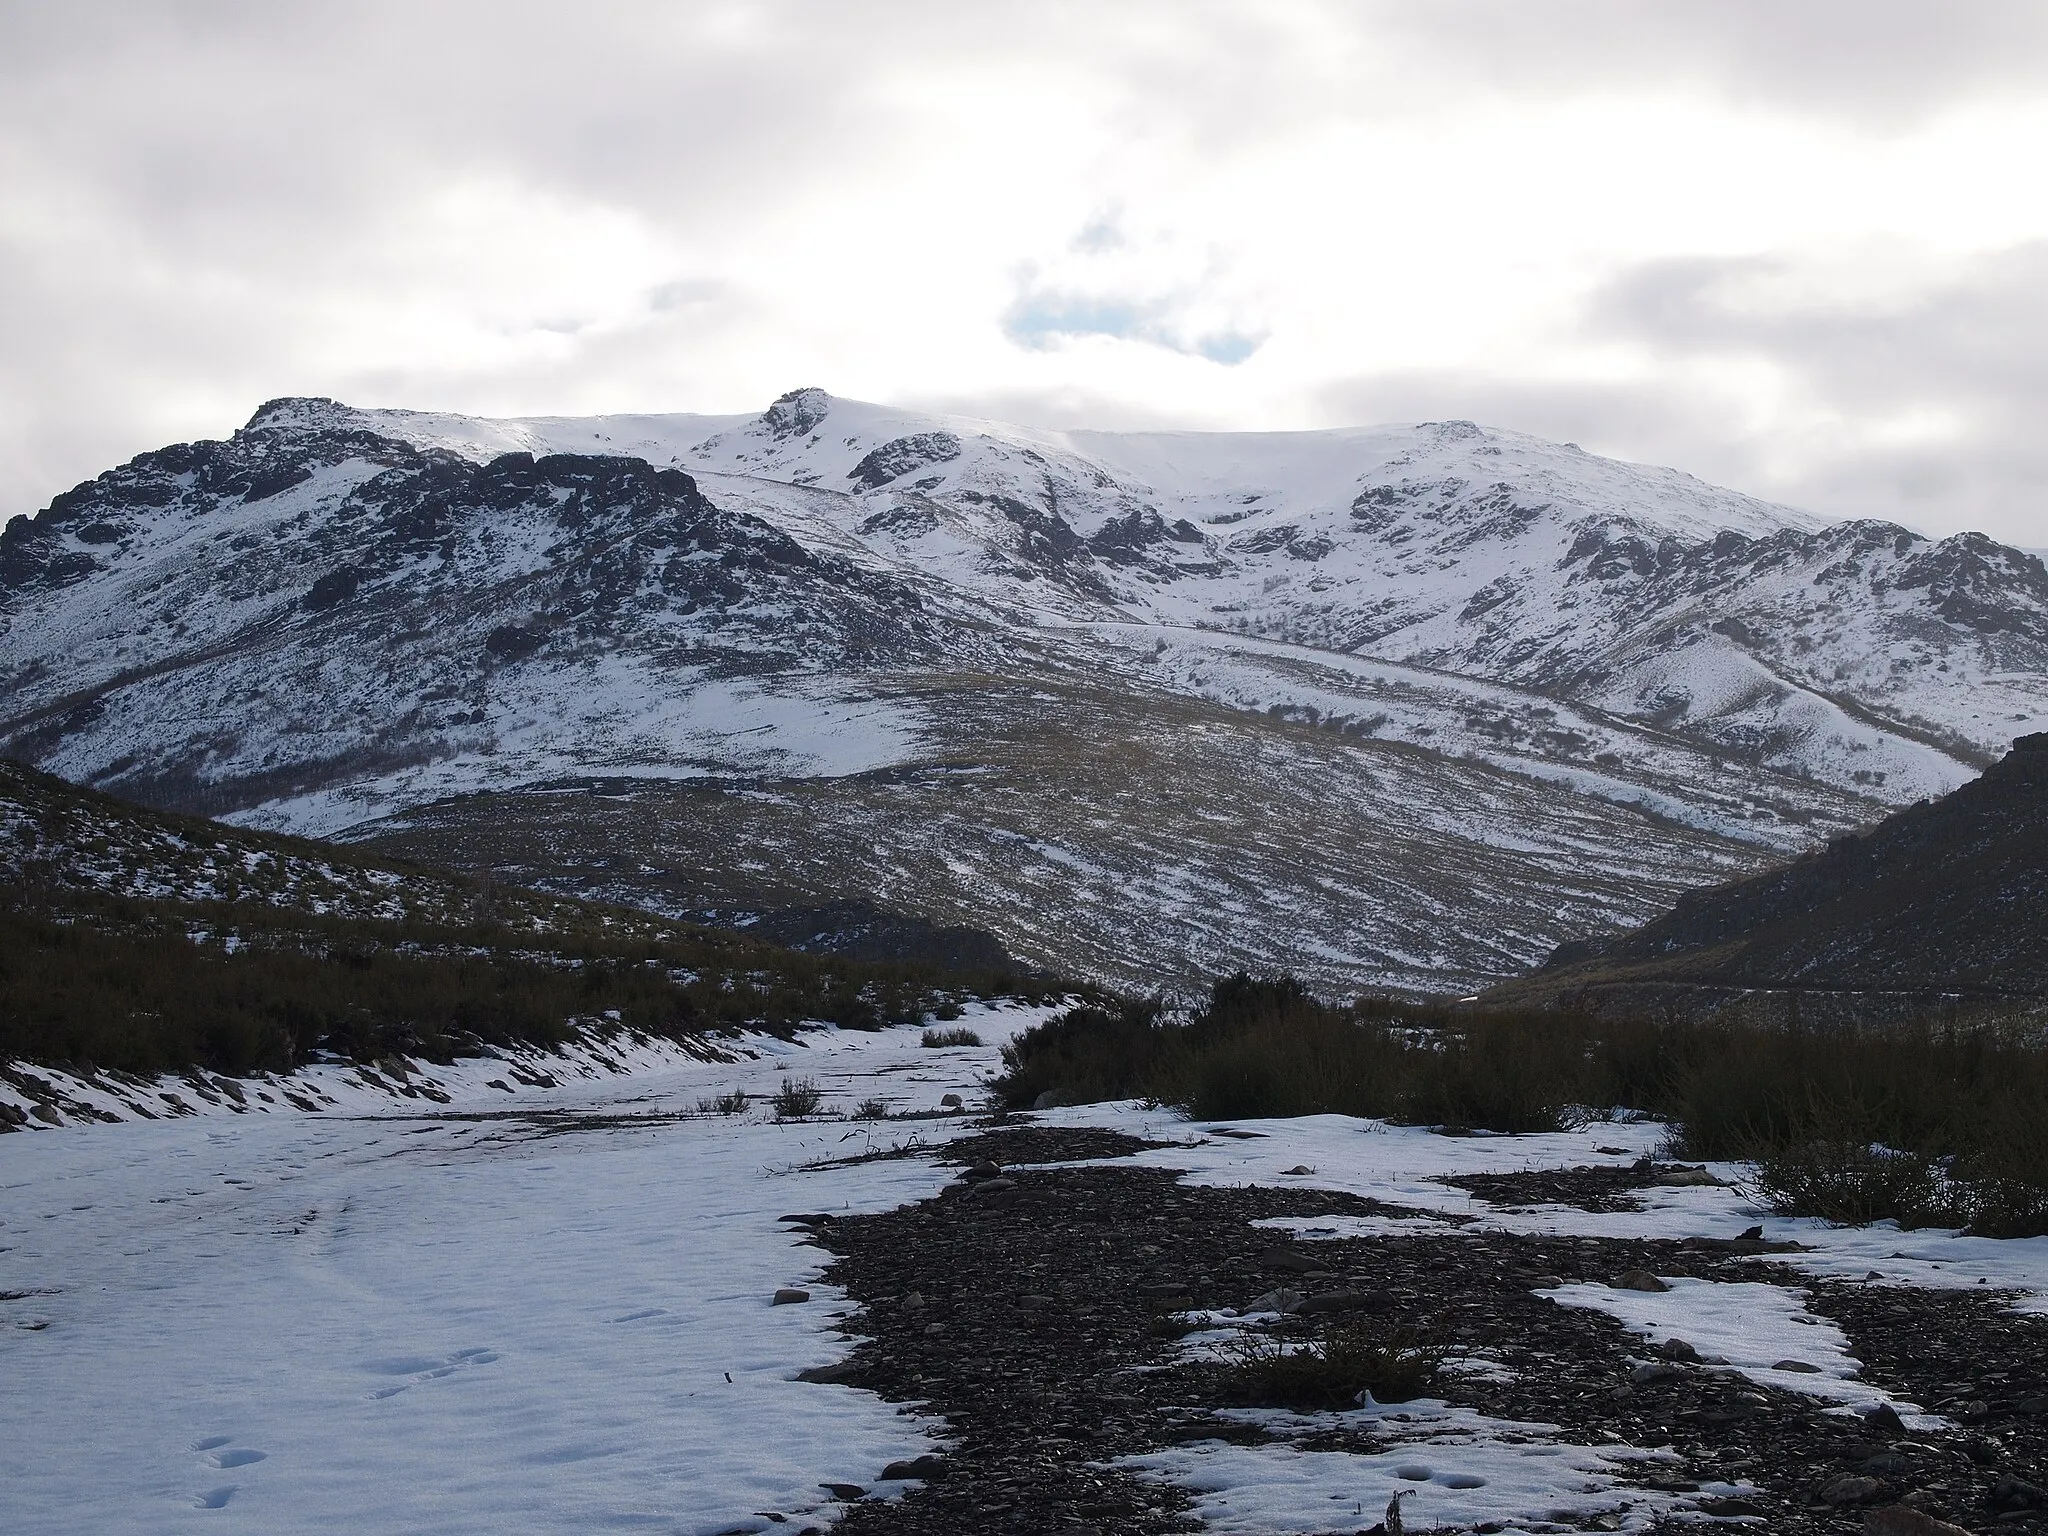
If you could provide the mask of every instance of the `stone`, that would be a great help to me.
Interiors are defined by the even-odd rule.
[[[839,1482],[824,1482],[818,1485],[837,1499],[846,1502],[856,1501],[864,1497],[867,1490],[861,1485]]]
[[[1562,1278],[1553,1274],[1543,1274],[1535,1277],[1531,1283],[1531,1289],[1538,1291],[1543,1291],[1559,1289],[1563,1286],[1564,1282]]]
[[[1880,1430],[1895,1435],[1903,1435],[1906,1428],[1896,1408],[1887,1402],[1860,1410],[1867,1423]]]
[[[1316,1259],[1291,1248],[1277,1247],[1263,1252],[1259,1257],[1260,1266],[1269,1271],[1284,1273],[1303,1274],[1325,1269],[1326,1261]]]
[[[1144,1299],[1165,1300],[1189,1295],[1189,1287],[1182,1283],[1169,1281],[1143,1284],[1136,1287],[1136,1294]]]
[[[1283,1176],[1306,1176],[1314,1174],[1315,1169],[1307,1165],[1297,1165],[1283,1171]]]
[[[1666,1340],[1659,1348],[1658,1354],[1666,1360],[1690,1363],[1697,1363],[1701,1360],[1698,1351],[1688,1342],[1675,1337]]]
[[[1257,1297],[1238,1310],[1241,1315],[1271,1312],[1289,1314],[1299,1311],[1307,1300],[1301,1292],[1285,1287],[1278,1287]]]
[[[1822,1369],[1810,1363],[1794,1359],[1783,1359],[1773,1364],[1771,1369],[1802,1374],[1823,1374]]]
[[[1855,1473],[1843,1472],[1829,1479],[1818,1488],[1818,1496],[1824,1502],[1838,1507],[1871,1502],[1883,1494],[1879,1479]]]
[[[1002,1171],[1000,1165],[991,1160],[982,1160],[971,1165],[960,1175],[963,1179],[975,1181],[996,1178]]]
[[[1908,1505],[1901,1504],[1871,1511],[1866,1517],[1864,1528],[1867,1536],[1971,1536],[1965,1529],[1927,1514]]]
[[[1029,1294],[1018,1297],[1017,1305],[1021,1310],[1036,1311],[1048,1309],[1055,1305],[1055,1297],[1037,1294]]]
[[[811,1293],[805,1289],[790,1287],[776,1289],[771,1303],[776,1306],[808,1303],[811,1299]]]
[[[2030,1510],[2048,1509],[2048,1490],[2010,1475],[2001,1475],[1987,1497],[1987,1503],[1995,1512],[2008,1513]]]
[[[887,1481],[915,1480],[932,1481],[943,1480],[947,1474],[947,1467],[940,1457],[928,1454],[911,1459],[892,1462],[883,1469],[880,1480]]]
[[[979,1181],[972,1187],[976,1192],[982,1194],[996,1194],[1015,1190],[1018,1186],[1016,1180],[1008,1177],[998,1176]]]
[[[1394,1303],[1390,1293],[1381,1291],[1339,1290],[1308,1297],[1297,1310],[1304,1315],[1312,1315],[1367,1311],[1384,1311]]]
[[[825,1365],[807,1368],[798,1372],[796,1380],[817,1384],[846,1384],[856,1379],[860,1370],[852,1361],[841,1361]]]
[[[57,1111],[48,1103],[37,1103],[27,1112],[35,1119],[49,1125],[55,1126],[61,1124],[61,1118]]]
[[[1654,1187],[1694,1187],[1721,1186],[1723,1182],[1703,1167],[1678,1167],[1658,1175],[1652,1182]]]
[[[941,1097],[940,1104],[942,1109],[959,1110],[963,1107],[963,1101],[960,1095],[956,1093],[948,1093]]]
[[[1632,1269],[1617,1275],[1610,1283],[1612,1288],[1651,1293],[1666,1292],[1671,1289],[1668,1283],[1644,1269]]]
[[[1629,1379],[1631,1385],[1637,1387],[1661,1381],[1682,1378],[1685,1373],[1678,1365],[1661,1362],[1657,1363],[1641,1363],[1632,1368]]]
[[[1033,1111],[1043,1111],[1058,1107],[1059,1101],[1059,1095],[1056,1090],[1048,1089],[1037,1096],[1034,1100],[1032,1105]]]

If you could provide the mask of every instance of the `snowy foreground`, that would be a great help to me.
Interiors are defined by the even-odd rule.
[[[927,1051],[912,1031],[748,1041],[744,1059],[712,1063],[665,1051],[510,1095],[467,1070],[438,1076],[449,1105],[327,1085],[334,1107],[61,1127],[0,1138],[0,1530],[31,1532],[556,1532],[619,1528],[710,1534],[830,1524],[835,1482],[890,1494],[883,1467],[942,1445],[943,1427],[856,1390],[793,1379],[844,1351],[834,1329],[850,1305],[816,1278],[824,1255],[777,1220],[787,1212],[880,1210],[933,1195],[952,1172],[919,1158],[814,1168],[859,1152],[962,1134],[962,1118],[775,1124],[758,1105],[743,1119],[696,1113],[701,1099],[736,1088],[771,1094],[785,1073],[816,1079],[836,1112],[880,1096],[899,1112],[937,1111],[948,1092],[973,1100],[1001,1042],[1046,1012],[1012,1006],[970,1012],[984,1047]],[[1607,1123],[1553,1136],[1455,1139],[1335,1117],[1211,1126],[1121,1104],[1048,1112],[1049,1123],[1108,1126],[1182,1144],[1140,1157],[1206,1184],[1289,1184],[1347,1190],[1504,1229],[1604,1236],[1729,1236],[1754,1222],[1812,1248],[1783,1258],[1816,1274],[1890,1284],[2009,1287],[2027,1310],[2048,1311],[2048,1240],[1998,1242],[1766,1218],[1735,1186],[1650,1189],[1643,1212],[1499,1211],[1434,1177],[1629,1160],[1656,1143],[1658,1127]],[[1223,1532],[1278,1533],[1371,1522],[1397,1490],[1410,1528],[1495,1521],[1533,1525],[1573,1504],[1651,1516],[1669,1497],[1614,1482],[1615,1469],[1661,1448],[1559,1443],[1554,1431],[1424,1402],[1362,1409],[1394,1448],[1371,1458],[1207,1441],[1140,1458],[1138,1466],[1197,1491],[1199,1515]],[[1853,1411],[1879,1402],[1835,1329],[1790,1288],[1680,1280],[1662,1295],[1573,1284],[1549,1293],[1559,1305],[1601,1307],[1652,1343],[1679,1335],[1748,1377]],[[1334,1217],[1277,1223],[1295,1240],[1445,1228],[1435,1220]],[[771,1305],[777,1288],[808,1287],[807,1305]],[[1193,1350],[1239,1324],[1217,1313]]]

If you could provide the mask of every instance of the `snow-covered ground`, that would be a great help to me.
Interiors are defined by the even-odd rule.
[[[0,1529],[46,1532],[312,1531],[548,1532],[618,1527],[685,1533],[803,1528],[834,1516],[833,1481],[887,1493],[885,1465],[932,1449],[944,1428],[854,1389],[797,1382],[798,1371],[837,1358],[846,1300],[817,1281],[823,1255],[777,1218],[793,1212],[881,1210],[934,1194],[949,1173],[920,1157],[818,1168],[853,1153],[958,1135],[960,1117],[776,1124],[758,1101],[743,1117],[698,1112],[701,1100],[737,1088],[766,1096],[788,1075],[816,1079],[832,1112],[881,1096],[897,1112],[937,1111],[948,1092],[973,1102],[1000,1043],[1046,1013],[1013,1005],[971,1010],[982,1048],[924,1050],[915,1032],[809,1032],[794,1043],[750,1039],[718,1062],[618,1041],[501,1091],[506,1062],[433,1073],[444,1107],[320,1068],[294,1095],[333,1101],[319,1113],[210,1104],[191,1117],[39,1129],[0,1142]],[[1997,1286],[2048,1312],[2048,1238],[2011,1243],[1769,1217],[1740,1188],[1740,1166],[1715,1167],[1731,1184],[1648,1189],[1639,1213],[1498,1209],[1438,1180],[1447,1175],[1629,1161],[1657,1143],[1659,1126],[1605,1122],[1550,1136],[1452,1138],[1336,1116],[1213,1125],[1126,1103],[1048,1111],[1050,1124],[1104,1125],[1176,1144],[1139,1157],[1206,1185],[1285,1185],[1355,1192],[1435,1214],[1419,1218],[1302,1217],[1275,1224],[1297,1240],[1463,1228],[1608,1236],[1732,1236],[1752,1224],[1809,1246],[1778,1257],[1810,1275],[1888,1285]],[[1409,1528],[1495,1520],[1522,1530],[1564,1509],[1623,1513],[1638,1525],[1672,1499],[1619,1478],[1628,1461],[1669,1456],[1666,1447],[1574,1443],[1557,1430],[1423,1401],[1343,1414],[1388,1444],[1373,1457],[1197,1441],[1133,1463],[1198,1493],[1198,1512],[1220,1532],[1283,1533],[1375,1521],[1398,1492]],[[1681,1337],[1722,1368],[1849,1413],[1884,1399],[1799,1287],[1674,1280],[1664,1294],[1568,1284],[1546,1292],[1556,1304],[1604,1309],[1654,1346]],[[1334,1416],[1264,1415],[1284,1435]],[[777,1288],[809,1288],[808,1304],[773,1306]],[[1891,1400],[1909,1419],[1930,1405]]]
[[[795,1374],[844,1352],[832,1328],[847,1306],[816,1278],[824,1256],[776,1220],[783,1213],[884,1209],[931,1195],[952,1175],[919,1158],[802,1172],[802,1165],[911,1140],[944,1141],[958,1121],[776,1123],[760,1105],[741,1118],[694,1114],[700,1099],[736,1088],[769,1095],[787,1073],[816,1080],[836,1112],[878,1095],[898,1110],[936,1110],[944,1093],[972,1094],[998,1043],[1044,1010],[976,1009],[964,1020],[991,1043],[981,1050],[922,1050],[917,1032],[807,1034],[794,1044],[756,1039],[743,1060],[695,1063],[677,1055],[626,1076],[603,1072],[522,1096],[529,1107],[605,1113],[598,1125],[507,1117],[504,1093],[459,1084],[449,1109],[364,1090],[342,1109],[121,1123],[0,1137],[0,1295],[0,1449],[0,1530],[103,1535],[197,1530],[512,1533],[622,1528],[706,1534],[829,1518],[832,1481],[873,1488],[887,1463],[931,1450],[930,1426],[864,1393],[796,1382]],[[810,1287],[807,1305],[771,1305],[780,1287]]]

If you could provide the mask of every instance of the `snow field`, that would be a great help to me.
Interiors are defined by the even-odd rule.
[[[1674,1454],[1622,1446],[1586,1446],[1557,1441],[1555,1426],[1501,1421],[1441,1404],[1421,1402],[1341,1414],[1299,1415],[1276,1411],[1236,1410],[1227,1414],[1287,1437],[1343,1424],[1369,1429],[1393,1442],[1387,1451],[1372,1455],[1208,1442],[1132,1459],[1126,1462],[1198,1493],[1195,1513],[1221,1536],[1271,1536],[1374,1525],[1397,1495],[1409,1529],[1497,1522],[1516,1532],[1574,1528],[1589,1514],[1622,1513],[1627,1529],[1641,1528],[1674,1497],[1618,1482],[1617,1469],[1629,1462],[1677,1460]],[[1705,1496],[1730,1496],[1741,1491],[1735,1484],[1701,1484]]]
[[[1703,1358],[1716,1359],[1760,1385],[1812,1395],[1851,1407],[1892,1406],[1912,1428],[1940,1428],[1947,1421],[1915,1413],[1915,1405],[1893,1398],[1857,1378],[1862,1367],[1850,1354],[1846,1337],[1834,1322],[1808,1311],[1799,1292],[1764,1283],[1708,1281],[1673,1275],[1668,1293],[1641,1292],[1585,1283],[1567,1284],[1547,1293],[1557,1304],[1606,1312],[1654,1345],[1676,1337],[1691,1345]],[[1785,1363],[1812,1369],[1780,1369]]]
[[[830,1523],[833,1481],[874,1488],[886,1463],[932,1449],[944,1426],[855,1390],[796,1382],[797,1371],[838,1358],[846,1301],[817,1280],[823,1256],[777,1218],[788,1212],[883,1210],[932,1195],[949,1173],[920,1158],[819,1167],[866,1151],[950,1139],[957,1119],[773,1124],[759,1105],[739,1119],[697,1113],[699,1101],[737,1087],[765,1097],[788,1075],[816,1079],[833,1110],[881,1096],[901,1111],[934,1112],[947,1092],[972,1100],[1002,1041],[1052,1011],[1011,1006],[969,1010],[983,1047],[927,1051],[912,1031],[749,1040],[725,1062],[609,1046],[510,1098],[478,1077],[505,1062],[432,1070],[450,1106],[397,1099],[330,1066],[311,1073],[339,1102],[324,1114],[230,1112],[0,1137],[0,1529],[63,1533],[246,1531],[548,1532],[619,1527],[696,1535]],[[1887,1284],[2001,1287],[2028,1310],[2048,1310],[2048,1240],[2003,1242],[1769,1217],[1742,1191],[1739,1165],[1715,1165],[1729,1185],[1642,1190],[1643,1211],[1595,1214],[1559,1206],[1503,1211],[1437,1180],[1449,1175],[1630,1161],[1658,1144],[1661,1126],[1613,1121],[1539,1137],[1455,1137],[1338,1116],[1212,1124],[1129,1103],[1048,1111],[1043,1122],[1107,1127],[1174,1144],[1137,1156],[1203,1185],[1290,1185],[1353,1192],[1422,1211],[1419,1217],[1310,1216],[1263,1224],[1298,1241],[1499,1231],[1601,1237],[1730,1236],[1752,1224],[1809,1246],[1774,1257],[1814,1275]],[[1495,1521],[1531,1533],[1597,1512],[1640,1528],[1672,1499],[1619,1481],[1631,1460],[1670,1458],[1668,1447],[1571,1443],[1555,1429],[1424,1401],[1316,1415],[1246,1412],[1283,1439],[1254,1447],[1194,1441],[1127,1464],[1190,1489],[1214,1530],[1257,1536],[1371,1524],[1398,1493],[1409,1529]],[[1610,1313],[1653,1346],[1675,1336],[1760,1383],[1813,1394],[1848,1411],[1880,1401],[1837,1331],[1792,1288],[1671,1278],[1664,1294],[1576,1283],[1542,1295]],[[1389,1443],[1369,1457],[1298,1449],[1285,1439],[1346,1422]],[[1248,1320],[1215,1312],[1188,1346],[1211,1347]],[[770,1305],[782,1286],[810,1289],[807,1306]]]
[[[383,1103],[379,1113],[191,1118],[0,1138],[0,1291],[30,1293],[0,1304],[0,1528],[46,1533],[347,1530],[498,1533],[627,1528],[695,1535],[828,1521],[830,1480],[872,1487],[887,1462],[931,1450],[934,1426],[861,1392],[792,1379],[844,1352],[830,1331],[847,1306],[816,1278],[823,1256],[776,1219],[786,1212],[884,1209],[936,1193],[950,1173],[918,1158],[804,1172],[801,1165],[895,1143],[948,1139],[958,1122],[773,1124],[758,1106],[743,1118],[656,1119],[736,1086],[765,1096],[789,1073],[817,1079],[836,1110],[877,1094],[909,1109],[933,1109],[946,1091],[972,1095],[1000,1040],[1046,1011],[982,1007],[962,1020],[993,1043],[981,1049],[922,1050],[915,1031],[754,1042],[750,1060],[671,1061],[529,1095],[535,1108],[602,1113],[588,1130],[523,1118],[433,1119],[441,1106]],[[502,1109],[488,1088],[457,1100],[457,1113]],[[771,1306],[782,1286],[811,1287],[808,1306]]]

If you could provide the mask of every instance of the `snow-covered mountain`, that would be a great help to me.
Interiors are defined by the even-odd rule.
[[[2013,737],[2048,725],[2048,573],[2038,558],[1969,534],[1934,543],[1890,524],[1831,525],[1663,471],[1464,423],[1285,434],[1051,432],[898,411],[795,390],[757,417],[644,416],[498,421],[290,400],[269,403],[232,439],[151,453],[78,488],[0,535],[0,727],[9,751],[78,780],[267,827],[360,836],[463,864],[469,851],[561,886],[728,916],[819,900],[874,899],[996,931],[1018,951],[1131,982],[1229,965],[1294,965],[1330,985],[1473,985],[1538,958],[1562,938],[1647,916],[1685,887],[1725,878],[1968,780]]]

